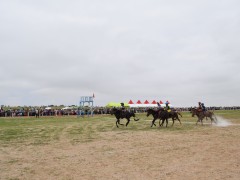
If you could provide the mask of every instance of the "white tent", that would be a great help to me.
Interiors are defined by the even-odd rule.
[[[130,108],[142,108],[140,107],[145,108],[154,108],[159,106],[156,104],[129,104]],[[161,107],[166,107],[166,105],[164,104],[160,104]],[[173,108],[172,107],[174,106],[170,104],[169,103],[169,107]]]
[[[60,110],[64,110],[73,109],[71,107],[65,107]]]
[[[166,107],[166,104],[160,104],[161,107]],[[168,103],[169,107],[173,107],[173,105],[169,104]]]
[[[158,107],[157,104],[129,104],[130,108],[134,108],[143,107],[153,107],[151,108],[155,107]]]

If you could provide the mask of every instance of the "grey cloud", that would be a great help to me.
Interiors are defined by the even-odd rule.
[[[96,94],[96,105],[105,105],[108,101],[149,100],[168,100],[176,106],[192,106],[201,99],[208,105],[238,105],[239,99],[238,93],[240,76],[238,68],[240,63],[238,50],[239,44],[240,19],[238,8],[240,4],[237,0],[209,1],[159,1],[155,0],[147,1],[90,1],[43,1],[35,2],[27,0],[23,1],[0,1],[0,21],[1,25],[0,34],[0,79],[1,83],[0,104],[20,105],[31,104],[37,105],[44,104],[77,104],[80,96]]]

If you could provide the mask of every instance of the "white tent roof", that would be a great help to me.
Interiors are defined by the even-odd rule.
[[[129,104],[130,108],[144,107],[157,107],[157,104]]]
[[[160,104],[161,107],[166,107],[166,104]],[[169,107],[173,107],[170,103],[169,105],[168,103]]]
[[[65,107],[60,110],[62,110],[73,109],[70,107]]]
[[[129,104],[130,108],[134,108],[143,107],[150,107],[155,108],[153,107],[158,107],[158,105],[156,104]],[[167,105],[163,104],[159,104],[162,106],[160,107],[164,107]],[[170,103],[169,106],[169,107],[173,107]]]

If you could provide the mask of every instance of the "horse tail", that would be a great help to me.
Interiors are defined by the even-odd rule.
[[[136,120],[134,116],[134,120],[136,121],[141,120],[139,118],[137,119]]]
[[[182,114],[179,112],[176,113],[179,114],[182,118]]]
[[[135,121],[138,121],[139,119],[140,118],[136,119],[135,113],[132,113],[133,116]]]

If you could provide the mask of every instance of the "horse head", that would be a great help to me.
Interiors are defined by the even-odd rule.
[[[113,107],[110,111],[111,116],[112,115],[116,113],[117,109],[118,108]]]
[[[154,109],[149,108],[148,110],[147,108],[147,116],[146,114],[147,117],[152,114],[153,110]]]

